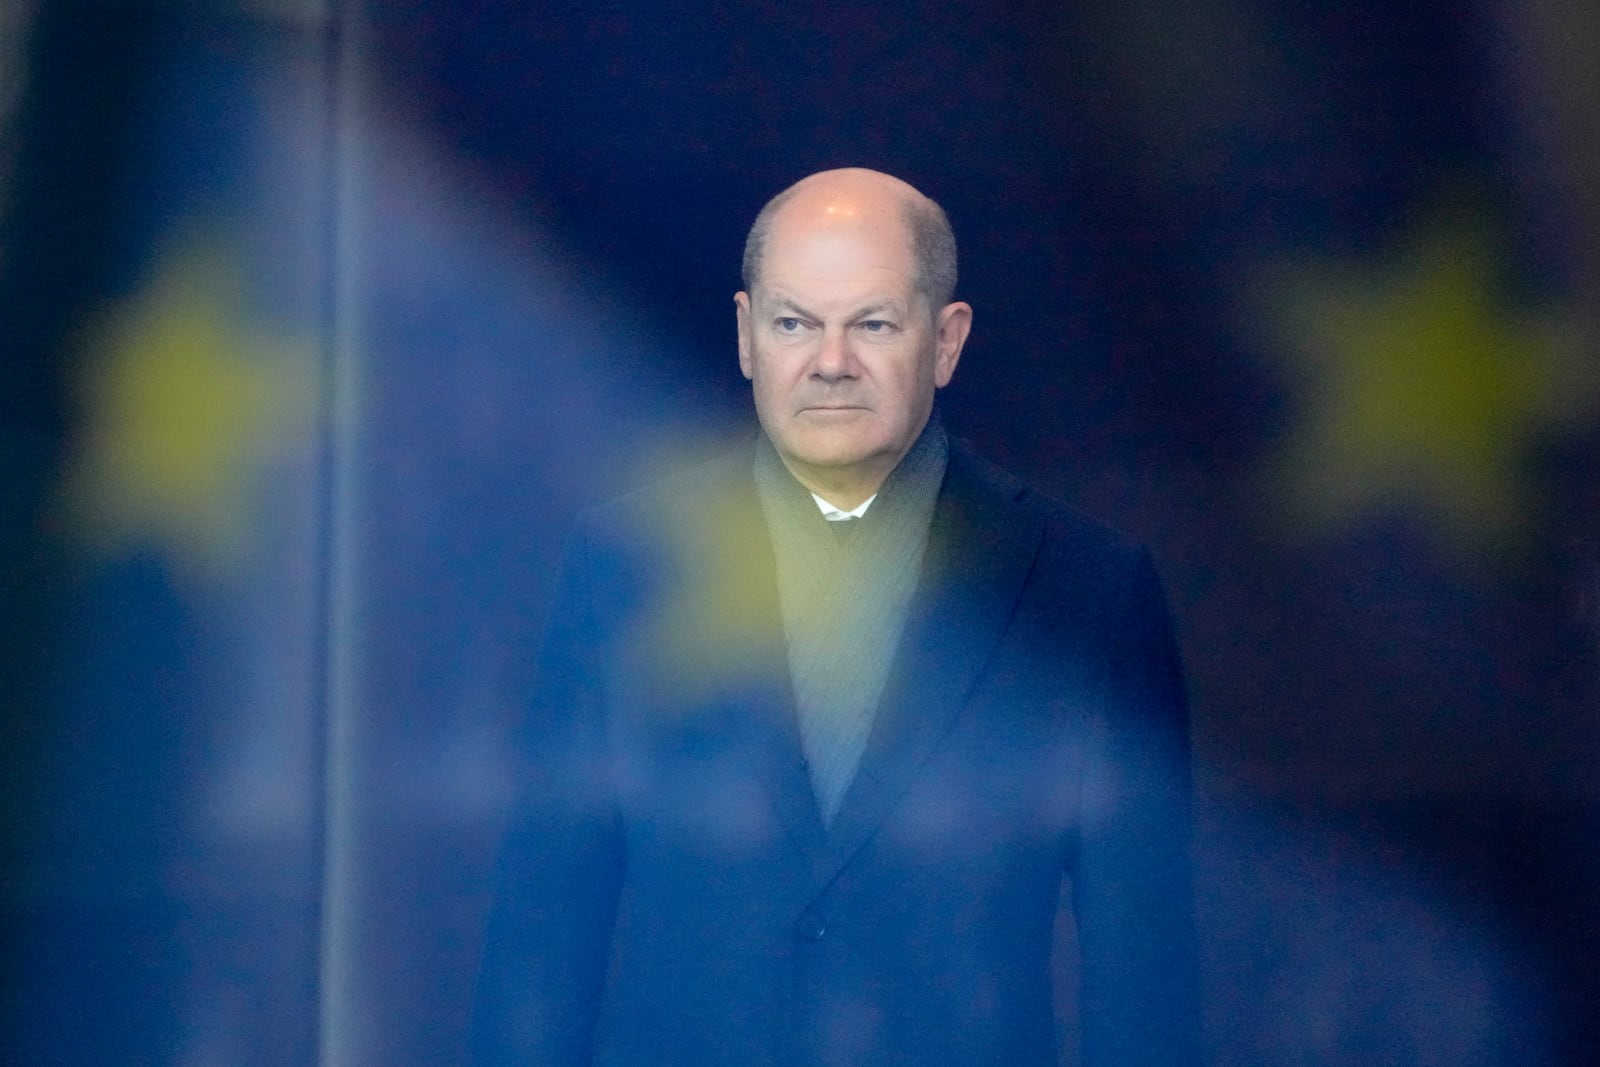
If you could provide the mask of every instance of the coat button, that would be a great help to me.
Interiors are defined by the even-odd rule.
[[[826,933],[827,926],[822,914],[808,908],[799,915],[794,924],[795,934],[800,941],[813,943],[822,940]]]

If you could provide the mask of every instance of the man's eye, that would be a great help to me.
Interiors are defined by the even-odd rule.
[[[862,329],[869,333],[878,334],[891,332],[893,324],[885,320],[867,320],[860,323]]]
[[[797,333],[801,327],[801,320],[795,317],[783,317],[775,320],[774,324],[777,330],[782,333]]]

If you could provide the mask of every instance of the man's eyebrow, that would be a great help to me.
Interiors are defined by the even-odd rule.
[[[779,309],[791,311],[800,317],[813,321],[818,321],[818,316],[801,306],[791,299],[785,296],[775,296],[772,301]]]
[[[870,316],[882,314],[899,315],[902,310],[899,301],[890,299],[876,302],[863,307],[852,314],[849,321],[859,321]]]

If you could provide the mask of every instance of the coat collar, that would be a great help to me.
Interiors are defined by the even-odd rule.
[[[909,607],[904,630],[863,758],[831,827],[824,829],[803,759],[794,704],[781,648],[772,650],[763,676],[781,681],[752,703],[744,724],[744,742],[778,816],[811,863],[811,895],[824,889],[879,827],[952,728],[1011,617],[1042,535],[1042,519],[1019,503],[1022,486],[976,457],[962,444],[952,440],[945,479],[935,505],[918,589]],[[769,545],[762,543],[763,565],[753,569],[750,608],[776,620],[778,605]],[[748,505],[760,512],[752,484]]]

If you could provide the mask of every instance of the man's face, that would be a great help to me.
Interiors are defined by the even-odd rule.
[[[911,446],[928,418],[935,390],[950,381],[971,314],[965,304],[952,304],[935,315],[914,285],[914,261],[899,210],[864,210],[847,206],[836,212],[808,213],[800,219],[775,218],[754,292],[736,294],[741,370],[752,383],[758,417],[775,446],[803,481],[870,494]]]

